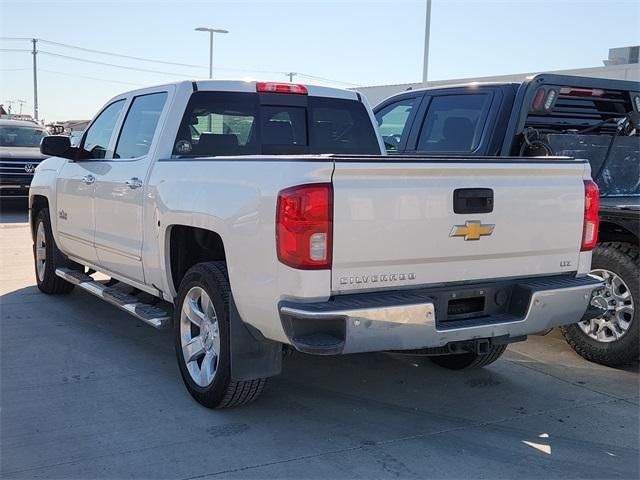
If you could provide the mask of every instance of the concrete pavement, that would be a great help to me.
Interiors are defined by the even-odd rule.
[[[0,211],[0,474],[1,478],[461,478],[639,478],[639,368],[612,369],[589,363],[576,355],[556,332],[511,346],[502,360],[481,371],[451,372],[411,357],[375,354],[327,358],[298,355],[285,360],[283,375],[270,380],[263,396],[254,405],[215,412],[198,406],[183,387],[175,361],[170,332],[156,331],[80,290],[66,296],[45,296],[35,288],[30,239],[23,204]]]

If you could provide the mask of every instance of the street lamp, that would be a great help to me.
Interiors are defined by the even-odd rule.
[[[225,34],[230,32],[224,29],[220,29],[204,27],[197,27],[194,31],[209,32],[210,38],[210,52],[209,75],[209,79],[213,78],[212,74],[213,72],[213,37],[214,33],[218,33]]]
[[[427,85],[428,75],[429,51],[429,41],[431,26],[431,8],[432,0],[426,0],[426,10],[425,33],[424,43],[423,62],[423,75],[422,82],[424,87],[428,86]]]

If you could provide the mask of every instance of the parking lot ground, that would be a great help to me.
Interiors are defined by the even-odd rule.
[[[639,478],[639,367],[612,369],[587,362],[573,352],[557,332],[512,345],[502,359],[484,370],[452,372],[411,357],[386,354],[366,354],[332,358],[297,355],[285,360],[283,374],[270,380],[262,398],[243,408],[215,411],[202,408],[190,398],[180,379],[169,331],[157,331],[80,290],[66,296],[45,296],[35,288],[30,237],[24,205],[4,206],[0,214],[0,477],[5,478],[368,478]]]

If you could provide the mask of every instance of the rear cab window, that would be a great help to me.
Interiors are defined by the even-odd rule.
[[[380,154],[378,140],[368,113],[363,104],[356,100],[275,93],[259,93],[199,91],[193,93],[186,109],[174,143],[173,154],[178,157],[255,155],[262,154]]]
[[[488,93],[459,94],[432,96],[419,135],[416,150],[422,152],[437,152],[470,153],[475,151],[479,146],[491,105],[492,95]]]

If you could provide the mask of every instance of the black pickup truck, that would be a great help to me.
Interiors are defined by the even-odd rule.
[[[563,155],[589,159],[592,175],[601,190],[599,244],[593,254],[592,273],[606,280],[606,288],[594,294],[590,311],[580,323],[561,329],[568,343],[584,358],[610,366],[626,364],[638,360],[640,340],[640,254],[639,243],[640,219],[640,83],[605,79],[539,74],[519,83],[478,83],[406,91],[389,98],[375,107],[374,111],[388,152],[432,155],[527,156]]]

